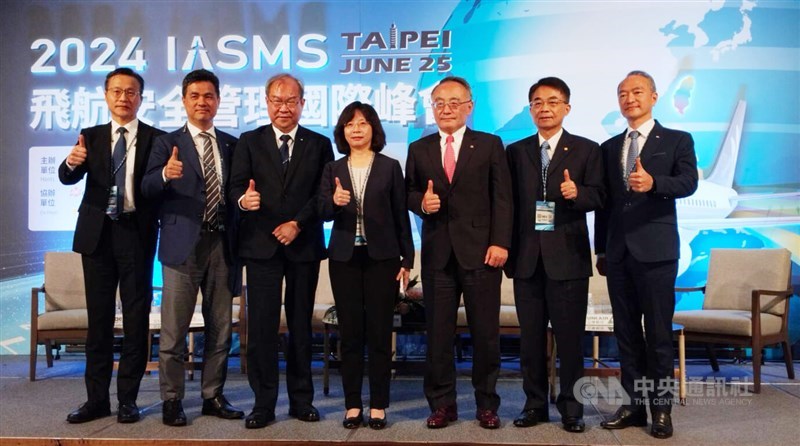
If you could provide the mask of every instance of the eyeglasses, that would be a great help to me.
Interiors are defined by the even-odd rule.
[[[268,98],[269,102],[278,109],[281,109],[285,104],[289,108],[293,108],[297,106],[300,101],[296,98],[292,98],[285,100],[278,99],[272,98]]]
[[[537,110],[542,108],[546,104],[549,108],[553,108],[557,107],[560,103],[568,104],[568,102],[563,100],[557,99],[550,99],[546,101],[539,100],[535,100],[529,103],[530,107]]]
[[[470,99],[463,101],[459,101],[454,99],[446,102],[441,100],[437,101],[432,101],[431,104],[434,109],[438,111],[442,111],[446,105],[448,107],[452,110],[455,110],[462,105],[473,101]]]
[[[112,97],[116,98],[120,98],[123,94],[129,98],[136,98],[140,93],[139,91],[130,89],[125,90],[117,88],[106,90]]]

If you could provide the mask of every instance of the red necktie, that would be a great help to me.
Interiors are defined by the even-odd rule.
[[[452,180],[456,165],[454,150],[452,144],[455,138],[451,135],[447,135],[446,142],[444,158],[444,169],[449,182],[452,182]]]

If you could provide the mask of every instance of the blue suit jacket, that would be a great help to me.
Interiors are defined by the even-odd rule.
[[[679,258],[679,240],[675,199],[689,196],[697,189],[698,179],[697,165],[693,139],[689,133],[665,128],[656,121],[655,125],[640,153],[641,165],[654,179],[653,189],[646,193],[633,192],[627,189],[622,172],[621,156],[625,133],[613,137],[601,145],[603,156],[608,197],[605,209],[596,213],[595,230],[595,246],[597,254],[605,254],[608,261],[617,262],[623,260],[626,250],[639,262],[654,262],[675,260]]]
[[[158,251],[159,260],[165,265],[179,265],[185,262],[199,240],[206,205],[205,184],[200,158],[190,133],[186,126],[162,136],[156,140],[147,164],[147,168],[142,184],[142,189],[145,196],[160,200],[159,218],[160,222],[160,241]],[[238,206],[228,200],[225,204],[224,218],[226,251],[226,260],[231,268],[230,286],[235,295],[241,284],[241,269],[238,265],[236,251],[236,232],[238,225]],[[238,139],[215,128],[217,145],[221,154],[222,178],[222,199],[228,197],[231,160]],[[174,146],[178,147],[178,157],[183,164],[183,177],[179,179],[163,182],[162,171],[171,155]]]

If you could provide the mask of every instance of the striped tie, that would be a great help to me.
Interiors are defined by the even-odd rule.
[[[208,132],[203,132],[199,134],[203,139],[203,166],[206,196],[206,205],[205,209],[204,222],[208,223],[212,228],[217,226],[217,208],[221,200],[220,182],[216,171],[214,159],[212,140],[212,136]]]
[[[632,130],[628,135],[631,139],[628,149],[628,152],[626,158],[624,176],[626,186],[630,187],[628,183],[628,179],[634,168],[636,159],[639,155],[638,138],[640,134],[637,130]]]

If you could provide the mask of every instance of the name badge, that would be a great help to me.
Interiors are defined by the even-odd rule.
[[[555,202],[549,201],[536,201],[535,226],[535,231],[554,231]]]
[[[118,189],[116,185],[110,186],[108,201],[107,205],[106,214],[112,216],[117,216],[118,202],[119,200]]]

